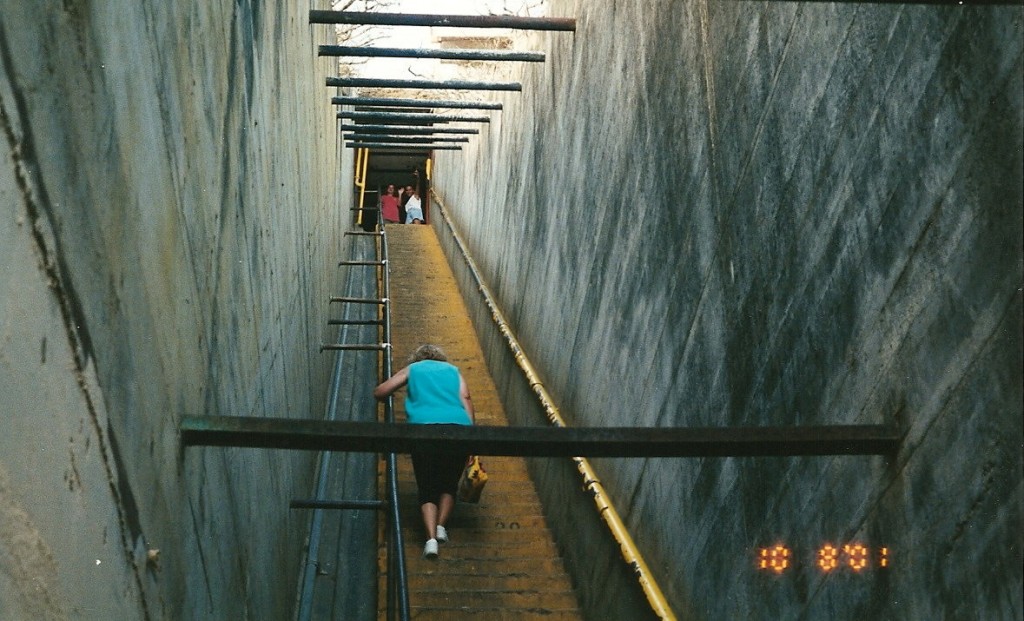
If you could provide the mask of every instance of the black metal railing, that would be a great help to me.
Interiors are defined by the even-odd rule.
[[[297,621],[308,621],[312,615],[319,551],[325,510],[369,510],[386,512],[387,520],[386,536],[387,564],[387,620],[408,621],[410,614],[405,558],[398,498],[397,459],[395,452],[386,452],[385,485],[386,500],[335,500],[324,498],[327,494],[331,452],[325,449],[321,454],[315,496],[311,499],[293,499],[289,506],[294,509],[312,509],[309,543],[297,610]],[[352,231],[345,234],[373,238],[375,242],[375,261],[353,260],[339,262],[339,266],[378,268],[377,288],[378,296],[374,298],[337,296],[329,298],[329,304],[341,304],[347,307],[374,305],[378,307],[377,319],[330,319],[327,324],[346,326],[379,325],[379,341],[372,343],[344,343],[346,331],[339,332],[338,343],[320,345],[320,351],[377,351],[383,354],[379,367],[381,380],[391,376],[392,368],[390,286],[387,237],[382,225],[375,232]],[[336,422],[337,403],[341,381],[342,356],[338,355],[335,362],[326,419],[320,422]],[[394,423],[393,399],[389,397],[384,403],[384,421]]]

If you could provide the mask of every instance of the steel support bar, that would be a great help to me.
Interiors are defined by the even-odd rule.
[[[705,457],[876,455],[893,454],[899,447],[901,438],[895,427],[876,425],[847,425],[803,427],[685,428],[638,428],[616,427],[594,428],[413,425],[405,424],[240,417],[185,417],[181,424],[181,439],[186,446],[234,446],[239,447],[367,452],[409,453],[414,449],[430,446],[432,450],[503,456],[566,457]]]
[[[479,134],[479,130],[470,128],[447,128],[421,127],[402,125],[353,124],[343,124],[339,125],[342,131],[356,131],[364,133],[408,134],[413,135],[442,134],[469,135],[475,135]]]
[[[344,261],[339,261],[338,266],[381,266],[386,265],[386,261],[370,261],[348,260],[342,260]]]
[[[494,15],[483,16],[467,15],[441,15],[337,11],[323,10],[309,10],[309,22],[319,24],[371,25],[457,27],[476,28],[492,28],[575,32],[577,20],[570,18],[530,17]]]
[[[424,108],[469,109],[503,110],[503,104],[498,102],[444,100],[407,99],[397,98],[359,97],[353,96],[331,97],[331,103],[337,105],[359,105],[393,107]]]
[[[375,149],[375,152],[381,155],[401,156],[420,157],[429,156],[429,150],[415,150],[409,145],[405,145],[401,147],[388,147]]]
[[[383,232],[358,231],[347,231],[343,234],[354,236],[372,236],[379,237],[383,235]]]
[[[379,142],[402,143],[466,143],[470,140],[465,137],[414,136],[403,135],[405,136],[381,134],[366,134],[344,133],[343,139],[356,142]]]
[[[514,82],[488,82],[454,81],[406,80],[394,79],[326,77],[326,86],[331,87],[397,88],[424,89],[471,90],[506,91],[522,91],[522,83]]]
[[[330,325],[381,325],[382,321],[378,319],[374,320],[363,320],[341,319],[328,319],[327,324]]]
[[[456,122],[471,122],[490,123],[490,117],[485,115],[446,115],[426,113],[373,112],[343,111],[337,113],[337,118],[357,120],[361,119],[399,121],[423,121],[439,123]]]
[[[383,304],[387,303],[387,299],[346,297],[338,297],[332,296],[329,300],[330,303],[350,303],[373,304],[383,305]]]
[[[431,110],[425,110],[421,108],[386,106],[374,106],[360,105],[349,111],[365,113],[375,113],[377,114],[386,113],[427,114],[438,113]]]
[[[320,348],[320,352],[329,351],[380,351],[385,350],[391,345],[388,343],[361,344],[335,344],[322,344]]]
[[[972,5],[993,5],[1020,6],[1024,5],[1023,0],[767,0],[772,3],[779,2],[793,2],[809,4],[832,2],[843,4],[885,4],[902,6],[907,5],[931,5],[955,7],[960,7]]]
[[[419,148],[425,151],[430,150],[461,150],[462,146],[457,146],[438,144],[429,144],[393,143],[345,142],[345,148],[387,149],[400,148],[398,149]]]
[[[321,509],[344,510],[350,509],[355,510],[380,510],[388,508],[388,502],[377,500],[328,500],[306,499],[294,499],[290,502],[289,507],[295,509]]]
[[[431,59],[475,61],[500,61],[545,62],[545,54],[541,52],[531,52],[492,50],[447,49],[413,48],[392,48],[330,45],[320,45],[318,49],[318,56],[335,57],[377,57]]]

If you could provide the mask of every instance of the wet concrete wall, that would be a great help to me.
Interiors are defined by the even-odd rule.
[[[306,22],[307,4],[235,2],[32,3],[0,1],[0,369],[0,619],[169,619],[288,618],[292,609],[308,515],[287,510],[288,498],[310,494],[313,456],[271,451],[180,448],[176,428],[184,415],[323,417],[330,360],[316,352],[328,335],[326,298],[335,293],[336,261],[347,254],[339,231],[348,218],[349,187],[339,185],[337,170],[352,163],[340,150],[323,80],[331,67],[314,55],[328,33]]]
[[[514,329],[566,416],[576,425],[700,426],[898,424],[907,436],[897,456],[871,457],[601,460],[598,470],[677,613],[683,618],[1019,618],[1021,608],[1022,488],[1022,9],[842,4],[666,2],[555,2],[552,14],[578,17],[577,33],[535,35],[532,48],[548,51],[547,64],[523,69],[524,93],[502,96],[506,108],[464,153],[437,155],[434,183]],[[549,501],[547,509],[594,618],[636,595],[589,553],[615,556],[614,548],[594,540],[585,502],[566,503],[579,486],[570,469],[538,461],[533,468]],[[544,424],[479,306],[474,313],[510,414],[518,424]],[[778,545],[791,549],[790,565],[779,574],[755,569],[759,549]],[[855,572],[841,547],[851,542],[867,546],[869,567]],[[816,566],[825,543],[840,547],[837,570],[826,574]],[[477,295],[461,270],[468,299]]]

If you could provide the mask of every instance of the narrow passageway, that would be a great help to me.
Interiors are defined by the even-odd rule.
[[[543,516],[540,503],[523,458],[488,457],[483,460],[490,477],[479,505],[459,504],[449,524],[450,542],[442,544],[438,560],[424,560],[421,555],[425,537],[416,500],[416,488],[408,455],[399,455],[399,488],[410,589],[410,605],[413,619],[468,619],[565,620],[582,618],[567,573]],[[391,265],[392,329],[394,368],[401,368],[412,349],[427,341],[440,345],[462,371],[471,390],[479,426],[508,424],[466,309],[434,231],[430,226],[394,225],[387,228]],[[385,549],[380,541],[379,619],[386,618]],[[403,392],[395,400],[397,418],[404,421]]]

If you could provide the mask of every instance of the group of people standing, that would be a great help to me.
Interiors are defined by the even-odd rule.
[[[379,205],[384,222],[391,223],[420,224],[425,222],[422,208],[422,202],[419,195],[419,191],[414,185],[407,185],[399,196],[394,184],[389,184],[385,192],[381,197]]]

